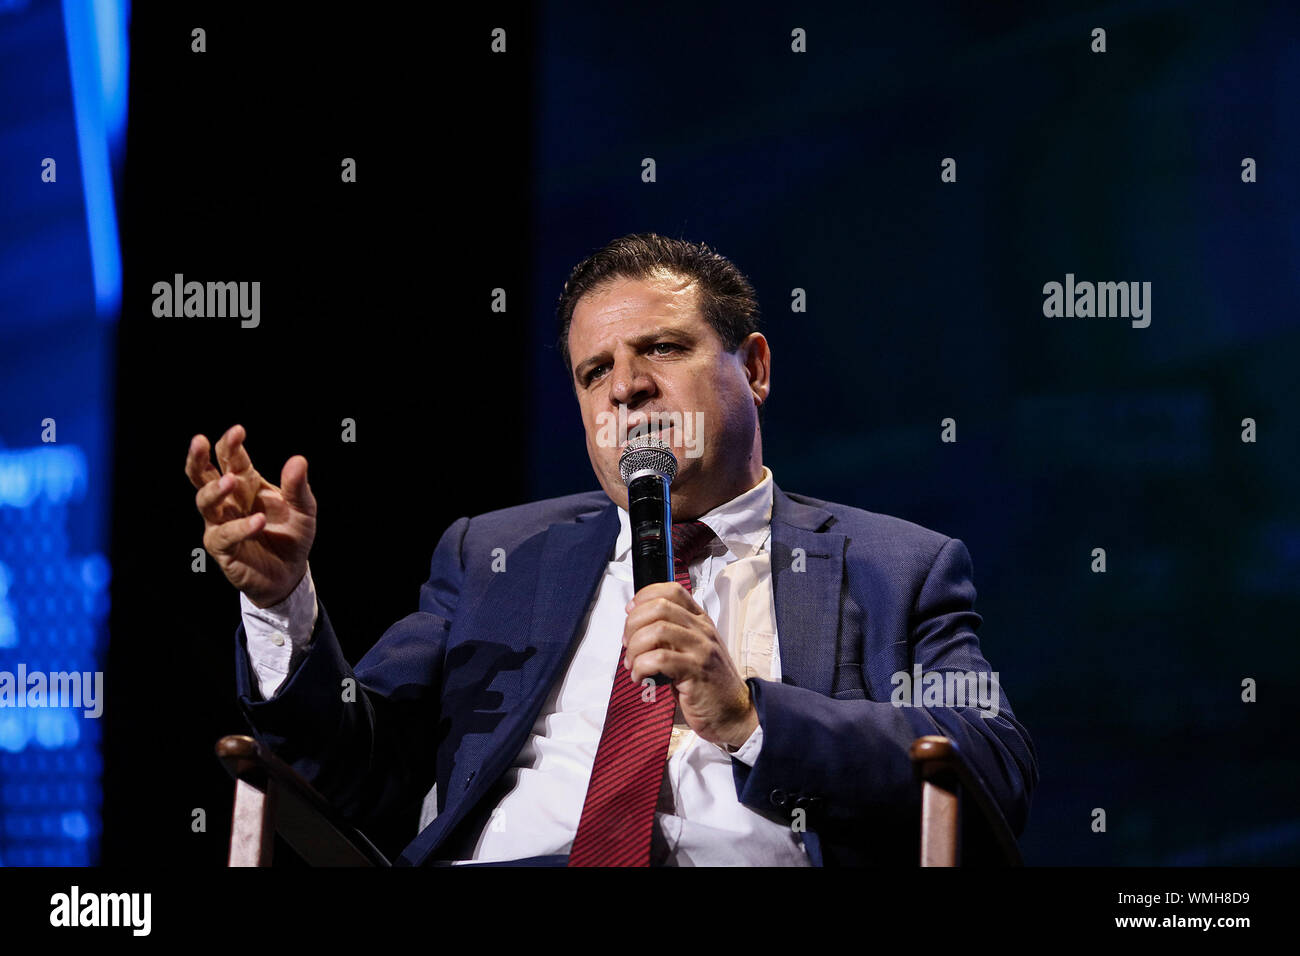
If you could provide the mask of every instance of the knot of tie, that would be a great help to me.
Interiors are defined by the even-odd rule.
[[[671,530],[675,573],[679,580],[692,562],[706,552],[717,537],[713,530],[703,522],[697,520],[673,523]]]

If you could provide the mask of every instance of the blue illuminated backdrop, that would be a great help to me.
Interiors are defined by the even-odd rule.
[[[0,411],[0,865],[78,865],[98,862],[100,771],[100,720],[50,694],[27,698],[17,676],[102,673],[110,573],[106,557],[109,501],[112,329],[121,299],[121,267],[114,187],[120,180],[126,101],[128,4],[106,0],[67,0],[61,3],[0,2],[0,197],[0,378],[4,389]]]

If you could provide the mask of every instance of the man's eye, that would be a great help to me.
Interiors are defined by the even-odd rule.
[[[586,377],[586,383],[589,384],[595,380],[608,366],[602,365],[590,370]]]
[[[680,347],[675,344],[676,343],[661,342],[656,344],[651,348],[656,349],[660,349],[662,348],[672,350],[676,350]]]

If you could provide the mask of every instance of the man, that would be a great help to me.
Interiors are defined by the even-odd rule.
[[[1034,747],[994,680],[991,706],[900,706],[920,699],[895,693],[902,674],[991,674],[979,649],[970,560],[963,543],[898,519],[783,492],[763,464],[759,410],[769,396],[771,360],[752,287],[734,265],[704,246],[642,233],[617,239],[576,266],[559,301],[560,349],[583,416],[589,456],[601,489],[459,520],[441,537],[417,611],[391,627],[353,670],[344,659],[307,567],[317,511],[301,455],[286,462],[277,488],[254,470],[237,424],[216,443],[217,471],[203,435],[193,437],[186,466],[205,525],[204,544],[242,595],[243,621],[237,633],[237,683],[242,707],[256,732],[361,827],[424,805],[420,833],[397,858],[403,864],[522,862],[563,865],[802,865],[916,863],[918,791],[906,752],[914,737],[938,732],[954,739],[1017,833],[1023,829],[1038,771]],[[618,470],[626,428],[650,428],[676,452],[679,468],[672,485],[676,581],[633,590],[626,488]]]

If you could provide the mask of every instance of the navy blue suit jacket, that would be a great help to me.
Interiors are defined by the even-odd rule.
[[[436,781],[438,816],[403,850],[396,863],[421,866],[445,856],[456,838],[482,825],[496,800],[493,788],[521,750],[549,691],[561,675],[620,532],[616,507],[601,490],[523,505],[455,521],[438,542],[417,610],[391,627],[353,669],[344,658],[322,601],[310,650],[273,700],[261,700],[249,665],[242,623],[237,633],[237,682],[240,704],[256,735],[303,774],[362,830],[399,814],[411,819]],[[1002,693],[997,717],[985,718],[974,708],[894,707],[892,675],[919,662],[924,671],[991,671],[978,646],[970,557],[962,542],[889,516],[774,490],[771,564],[782,680],[749,680],[764,740],[753,767],[732,760],[737,798],[748,807],[792,821],[801,807],[809,856],[816,865],[916,864],[918,857],[919,791],[907,753],[914,737],[937,732],[953,738],[1019,835],[1038,775],[1035,747]],[[345,679],[356,678],[355,702],[344,702]],[[498,547],[505,551],[505,572],[491,569]]]

